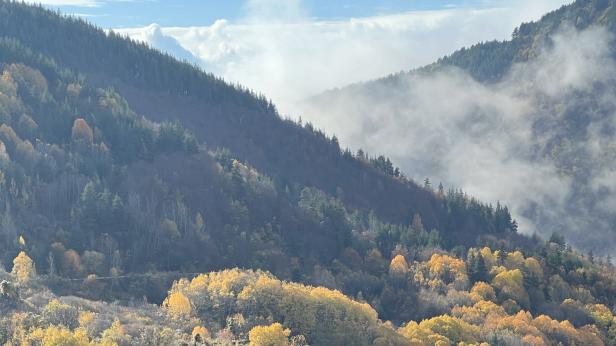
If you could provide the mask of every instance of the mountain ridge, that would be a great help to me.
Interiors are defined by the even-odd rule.
[[[522,235],[507,206],[487,204],[459,190],[436,186],[427,178],[422,186],[405,177],[389,158],[342,150],[336,136],[328,136],[311,124],[282,119],[271,102],[145,46],[39,7],[0,0],[0,312],[0,343],[25,345],[118,346],[145,345],[226,345],[277,346],[338,345],[537,345],[608,345],[616,343],[616,276],[610,257],[577,253],[558,232],[546,239]],[[485,99],[484,107],[475,107],[471,118],[460,116],[455,124],[479,139],[501,104],[525,105],[511,96],[520,89],[543,100],[588,98],[587,104],[561,104],[570,129],[577,125],[574,109],[593,109],[592,120],[609,118],[592,92],[602,90],[613,98],[609,73],[594,73],[591,91],[575,89],[576,77],[548,89],[528,87],[533,83],[491,84],[492,93],[460,72],[424,85],[452,97],[458,85]],[[605,39],[603,31],[589,31],[554,40],[554,54],[544,58],[553,69],[560,70],[562,50],[596,67],[607,61],[604,49],[578,43]],[[543,65],[527,64],[519,72],[522,77],[541,74]],[[454,152],[465,165],[483,153],[479,151]],[[415,147],[423,156],[438,157],[445,151]],[[466,143],[435,134],[436,139],[460,146]],[[519,189],[536,195],[542,185],[529,185]],[[490,178],[490,166],[472,172]],[[449,104],[428,99],[429,109]],[[502,137],[520,126],[503,126]],[[557,112],[543,127],[562,119]],[[401,121],[390,123],[407,132]],[[525,136],[513,136],[515,145]]]
[[[324,92],[305,101],[302,106],[305,118],[317,120],[338,132],[344,143],[356,147],[369,147],[388,154],[411,176],[433,176],[447,184],[472,187],[485,199],[499,199],[514,207],[516,218],[529,220],[522,227],[547,236],[553,231],[566,233],[568,238],[584,249],[607,252],[613,240],[611,232],[614,217],[606,211],[614,188],[602,177],[609,174],[609,158],[613,156],[611,139],[609,92],[614,86],[612,67],[616,48],[613,38],[616,31],[616,3],[612,1],[581,0],[549,13],[536,22],[525,23],[516,28],[510,40],[485,42],[461,49],[427,66],[339,89]],[[473,178],[473,172],[492,165],[495,172],[489,179],[501,176],[508,181],[516,178],[512,171],[530,170],[551,172],[541,176],[528,173],[522,179],[540,179],[560,187],[543,188],[537,185],[537,197],[520,196],[514,190],[500,195],[488,191],[498,189],[504,184],[490,186],[477,178]],[[473,168],[465,169],[463,164],[451,167],[454,158],[440,159],[457,150],[456,141],[467,151],[483,151],[493,147],[492,159],[480,155]],[[575,235],[580,228],[600,229],[589,238]],[[394,127],[378,122],[377,115],[399,125]],[[355,127],[340,126],[343,121],[354,121]],[[420,155],[415,152],[433,150],[433,156]],[[552,203],[553,208],[535,208],[546,203]],[[395,145],[393,138],[399,138],[401,145]],[[553,190],[563,190],[563,197]],[[460,178],[459,170],[468,177]],[[319,117],[329,112],[329,118]],[[447,102],[457,105],[448,108]],[[534,75],[525,72],[533,69]],[[518,166],[511,170],[507,165]],[[592,162],[594,156],[602,157]],[[434,140],[439,135],[443,140]]]

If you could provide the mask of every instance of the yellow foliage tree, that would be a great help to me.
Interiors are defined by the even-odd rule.
[[[477,282],[473,287],[470,292],[471,298],[477,302],[483,300],[494,301],[496,298],[496,294],[493,287],[489,284],[484,282]]]
[[[289,337],[290,333],[291,333],[289,329],[284,329],[280,323],[275,323],[269,326],[257,326],[251,329],[249,333],[249,346],[289,346]]]
[[[497,317],[503,317],[507,316],[505,310],[500,306],[490,301],[478,301],[475,305],[471,307],[467,306],[457,306],[452,309],[452,315],[461,319],[469,323],[476,325],[482,325],[486,320],[489,316],[494,318]]]
[[[168,312],[173,318],[177,319],[186,318],[190,317],[192,310],[192,305],[189,299],[181,292],[177,291],[170,294],[166,299],[163,304],[166,308]]]
[[[518,251],[516,251],[508,253],[505,259],[505,266],[509,269],[521,269],[525,266],[524,265],[525,258],[522,252]]]
[[[526,344],[533,346],[542,346],[546,345],[546,344],[543,338],[539,336],[533,335],[526,335],[522,337],[522,341]]]
[[[396,255],[392,260],[390,264],[390,273],[397,274],[399,274],[398,275],[407,273],[409,268],[406,260],[404,256],[400,255]]]
[[[518,335],[532,335],[542,337],[541,332],[532,324],[533,322],[532,315],[527,312],[521,311],[516,314],[511,316],[498,316],[492,315],[488,316],[484,325],[484,329],[493,331],[502,330],[507,330]]]
[[[231,314],[245,314],[255,319],[260,318],[266,319],[274,313],[284,321],[286,327],[304,336],[309,344],[343,344],[357,344],[364,340],[373,340],[381,336],[378,332],[384,332],[376,312],[370,305],[351,300],[341,292],[320,287],[311,287],[300,284],[283,282],[265,272],[234,269],[201,275],[188,282],[176,282],[171,292],[180,292],[186,295],[197,311],[210,317],[225,319]]]
[[[103,345],[123,344],[129,341],[129,338],[125,331],[124,327],[119,320],[115,320],[109,328],[104,331],[101,335],[101,341]]]
[[[64,327],[51,326],[45,329],[36,329],[31,332],[29,336],[29,340],[27,344],[38,344],[48,346],[90,346],[91,344],[89,339],[84,330],[78,329],[73,332]]]
[[[587,345],[591,346],[604,344],[598,335],[600,333],[594,328],[587,326],[576,330],[571,323],[567,321],[558,322],[545,315],[541,315],[532,321],[532,325],[547,336],[548,338],[555,339],[561,339],[565,338],[565,344],[574,345]]]
[[[76,308],[67,304],[62,303],[56,299],[52,299],[44,308],[42,312],[43,318],[49,323],[55,325],[62,325],[71,329],[77,326],[79,313]]]
[[[472,325],[458,318],[447,315],[443,315],[422,321],[421,323],[411,322],[399,330],[399,333],[406,337],[410,341],[411,345],[423,346],[432,345],[449,345],[463,343],[473,344],[478,342],[480,330],[477,326]]]
[[[586,310],[590,315],[598,326],[602,327],[607,329],[613,321],[614,317],[610,309],[606,306],[602,304],[589,304],[585,306]]]
[[[468,281],[465,261],[460,259],[446,255],[438,254],[433,254],[427,264],[430,273],[433,277],[437,277],[447,283],[449,283],[457,280],[462,281]]]
[[[521,305],[525,307],[529,307],[529,297],[524,286],[524,279],[523,272],[519,269],[513,269],[515,270],[504,271],[495,276],[492,283],[499,291],[499,297],[504,300],[509,298],[514,300]]]
[[[497,264],[497,256],[496,252],[492,252],[490,248],[486,247],[485,247],[480,250],[481,255],[484,259],[486,265],[488,269]]]
[[[524,272],[529,274],[530,278],[539,283],[542,279],[543,281],[544,274],[541,265],[538,260],[532,257],[530,257],[525,259],[524,264]]]
[[[34,263],[30,257],[22,250],[18,255],[13,261],[12,275],[13,274],[16,276],[17,280],[20,284],[26,284],[32,280],[36,275],[36,271]]]
[[[441,335],[436,334],[431,330],[424,326],[420,326],[417,322],[411,321],[405,326],[399,329],[398,332],[406,338],[412,346],[429,346],[442,344],[445,345],[451,345],[451,341],[445,337]]]
[[[94,333],[96,321],[96,314],[92,312],[88,311],[83,311],[79,313],[78,319],[79,327],[86,331],[90,336]]]
[[[436,317],[431,319],[422,321],[420,325],[429,329],[435,333],[444,336],[456,344],[461,343],[459,342],[473,343],[477,342],[478,336],[480,331],[478,327],[472,325],[458,318],[447,315]]]

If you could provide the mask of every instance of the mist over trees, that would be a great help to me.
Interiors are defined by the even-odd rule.
[[[522,235],[507,205],[489,204],[428,178],[418,185],[387,157],[341,148],[339,140],[305,122],[282,119],[270,101],[238,86],[234,86],[150,48],[39,7],[0,0],[0,278],[0,343],[32,345],[296,345],[527,345],[599,345],[615,343],[616,282],[610,260],[593,253],[583,255],[573,250],[562,235],[555,233],[548,240]]]
[[[422,178],[428,176],[447,185],[460,186],[481,199],[504,201],[527,234],[538,233],[547,238],[553,232],[563,233],[576,247],[604,254],[612,253],[616,237],[614,232],[613,197],[614,116],[616,109],[612,96],[616,87],[614,51],[615,16],[613,1],[578,1],[544,16],[540,21],[520,25],[513,33],[511,40],[479,43],[451,54],[426,67],[324,93],[307,101],[302,116],[337,132],[342,144],[371,149],[388,154],[407,176]]]

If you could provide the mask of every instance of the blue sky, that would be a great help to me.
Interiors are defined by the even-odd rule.
[[[111,29],[200,66],[205,70],[232,82],[244,85],[273,99],[282,111],[291,110],[308,97],[328,89],[377,78],[426,65],[460,48],[483,41],[508,39],[516,26],[523,22],[539,19],[542,15],[572,0],[91,0],[40,0],[46,6],[83,17],[102,28]]]
[[[218,19],[224,18],[232,21],[244,17],[246,13],[246,0],[41,0],[46,6],[66,12],[85,16],[92,22],[104,28],[118,28],[144,26],[153,23],[157,23],[164,26],[187,26],[210,25]],[[311,0],[301,2],[306,14],[314,18],[325,20],[334,20],[355,17],[363,17],[398,13],[408,11],[445,9],[455,7],[482,7],[499,6],[503,0],[343,0]]]

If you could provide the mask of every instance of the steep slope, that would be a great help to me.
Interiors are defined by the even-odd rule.
[[[280,119],[270,103],[142,46],[46,11],[16,3],[1,2],[6,37],[0,38],[0,260],[0,307],[0,343],[48,345],[248,344],[255,345],[409,345],[458,344],[606,345],[614,343],[616,291],[615,271],[601,259],[576,253],[556,234],[547,242],[516,234],[516,224],[506,207],[486,205],[458,191],[419,186],[407,180],[388,158],[341,152],[337,141],[312,128]],[[206,113],[198,118],[175,117],[180,112]],[[148,118],[141,111],[155,105],[157,117]],[[73,42],[95,49],[96,54],[80,51]],[[33,44],[33,31],[49,40]],[[483,129],[468,127],[477,136]],[[580,41],[595,37],[581,34]],[[141,302],[143,297],[160,305]],[[97,300],[120,300],[112,304]]]
[[[161,301],[172,281],[183,275],[235,267],[268,270],[282,279],[324,285],[373,302],[379,313],[396,317],[397,303],[376,304],[384,296],[408,302],[414,295],[398,290],[394,295],[387,285],[387,263],[396,251],[411,251],[426,247],[458,248],[500,239],[523,243],[529,240],[516,235],[516,224],[506,207],[486,205],[459,192],[420,187],[404,178],[387,158],[369,159],[341,151],[336,141],[313,128],[280,119],[270,103],[147,48],[37,7],[2,1],[4,33],[20,37],[31,43],[39,38],[22,32],[56,32],[48,40],[31,47],[15,37],[0,38],[0,259],[7,264],[23,250],[36,262],[37,270],[57,293],[76,293],[98,299],[131,299],[145,297],[152,301]],[[151,102],[172,121],[154,122],[132,106]],[[174,117],[180,111],[204,112],[202,125],[190,125],[201,118]],[[92,63],[79,65],[69,51],[92,58]],[[83,53],[86,44],[100,54]],[[186,107],[180,100],[194,103]],[[75,31],[60,31],[63,26]]]
[[[578,0],[571,4],[549,13],[542,17],[540,21],[522,24],[513,32],[511,40],[500,42],[496,41],[477,44],[469,48],[464,48],[448,56],[438,60],[434,65],[426,67],[428,70],[446,66],[452,66],[460,68],[467,72],[475,79],[479,81],[496,82],[504,77],[515,63],[524,62],[537,57],[546,46],[550,44],[554,35],[566,28],[574,28],[578,30],[584,30],[594,26],[604,27],[611,32],[616,32],[616,4],[610,0]]]
[[[483,199],[504,201],[513,208],[525,231],[542,233],[563,232],[575,245],[587,250],[610,252],[615,241],[613,203],[616,190],[611,178],[616,144],[613,137],[616,108],[612,99],[616,88],[615,60],[616,1],[580,0],[546,15],[538,22],[522,24],[509,41],[481,43],[458,51],[426,67],[374,81],[326,92],[307,101],[304,116],[336,131],[344,143],[357,147],[367,147],[386,153],[411,176],[429,176],[444,183],[467,188]]]
[[[280,119],[273,105],[262,97],[257,97],[250,92],[230,85],[191,66],[112,33],[108,35],[80,20],[63,18],[48,11],[3,0],[0,4],[0,36],[17,38],[23,44],[86,76],[89,81],[100,87],[112,86],[124,97],[135,111],[155,121],[178,120],[200,140],[213,147],[229,148],[241,161],[245,161],[273,178],[276,184],[313,186],[333,195],[339,194],[348,205],[365,210],[373,210],[389,222],[409,222],[414,213],[420,213],[427,227],[441,228],[437,221],[443,214],[434,198],[414,184],[401,184],[364,167],[355,160],[341,157],[341,151],[336,141],[328,139],[316,132],[309,131],[291,122]]]

